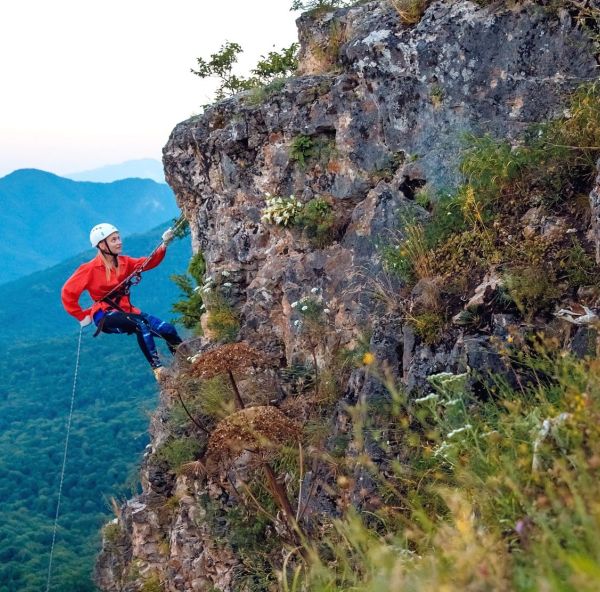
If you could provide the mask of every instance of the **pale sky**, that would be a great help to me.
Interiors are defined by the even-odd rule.
[[[204,81],[190,72],[199,56],[207,58],[226,41],[237,41],[243,48],[240,72],[250,69],[263,53],[284,47],[297,40],[295,21],[297,14],[289,11],[291,0],[95,0],[0,0],[0,177],[18,168],[38,168],[59,174],[65,174],[139,158],[161,158],[161,150],[175,124],[201,111],[200,106],[208,102],[216,83]]]

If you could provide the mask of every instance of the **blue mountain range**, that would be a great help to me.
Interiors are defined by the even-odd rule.
[[[172,191],[168,186],[148,179],[125,179],[108,183],[78,182],[36,169],[20,169],[0,179],[0,203],[2,222],[2,238],[0,242],[0,258],[4,264],[0,268],[0,284],[51,266],[80,252],[88,246],[89,229],[98,222],[110,222],[119,228],[124,235],[146,231],[179,214]]]

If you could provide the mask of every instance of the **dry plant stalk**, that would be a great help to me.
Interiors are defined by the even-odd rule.
[[[432,251],[427,247],[424,228],[421,224],[416,223],[407,225],[405,229],[406,240],[403,246],[412,265],[414,272],[418,279],[427,278],[433,276],[433,260]]]
[[[255,459],[259,464],[268,459],[285,444],[298,439],[301,433],[301,429],[299,425],[286,417],[279,409],[271,406],[257,406],[243,409],[220,421],[212,432],[208,442],[206,457],[208,470],[216,472],[232,464],[245,452],[250,452],[255,455]]]
[[[230,371],[237,372],[253,367],[265,367],[274,365],[268,358],[253,348],[247,342],[240,342],[236,343],[226,344],[206,352],[192,359],[192,364],[191,375],[207,380],[226,373]]]
[[[403,24],[408,25],[412,25],[418,23],[423,15],[424,12],[427,7],[428,1],[426,0],[390,0],[390,3],[397,12]]]
[[[258,406],[243,409],[219,422],[209,439],[206,456],[206,467],[209,472],[217,473],[232,465],[246,453],[250,454],[249,466],[254,466],[263,470],[267,479],[269,489],[275,501],[285,517],[285,521],[291,534],[298,533],[303,534],[297,522],[285,487],[278,481],[274,472],[268,461],[286,443],[299,440],[301,432],[300,426],[286,417],[279,409],[269,406]]]
[[[226,344],[192,358],[192,364],[191,375],[207,380],[223,374],[228,376],[234,392],[237,409],[243,409],[245,406],[234,377],[233,372],[239,372],[258,367],[263,368],[276,365],[272,361],[245,342]]]

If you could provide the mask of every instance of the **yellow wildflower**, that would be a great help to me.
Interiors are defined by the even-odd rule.
[[[373,364],[375,360],[375,355],[371,352],[366,352],[363,357],[362,361],[364,365],[369,365]]]

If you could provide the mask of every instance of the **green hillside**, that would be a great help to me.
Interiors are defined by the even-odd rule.
[[[51,268],[0,287],[0,323],[3,327],[0,346],[0,497],[2,504],[0,523],[0,592],[36,592],[44,590],[77,345],[78,324],[62,310],[59,295],[60,287],[79,262],[91,258],[91,251]],[[132,492],[127,484],[135,473],[133,465],[147,442],[147,414],[156,404],[157,389],[152,375],[137,347],[134,337],[101,335],[94,340],[89,327],[83,337],[79,378],[55,559],[52,590],[64,592],[94,591],[90,577],[99,542],[98,529],[110,514],[109,496],[123,497]],[[177,288],[168,278],[170,274],[184,272],[190,256],[189,240],[172,243],[163,264],[144,275],[144,280],[135,290],[133,301],[140,307],[166,319],[171,319],[170,306],[178,297]],[[125,253],[141,257],[157,245],[163,226],[147,234],[125,239]]]
[[[147,179],[126,179],[110,183],[77,182],[35,169],[21,169],[0,179],[0,201],[2,205],[3,239],[0,243],[0,253],[3,263],[0,273],[0,284],[61,262],[67,256],[75,255],[87,244],[90,227],[105,220],[113,223],[126,235],[137,232],[144,232],[170,217],[176,216],[178,212],[171,189],[165,184],[159,184]]]

